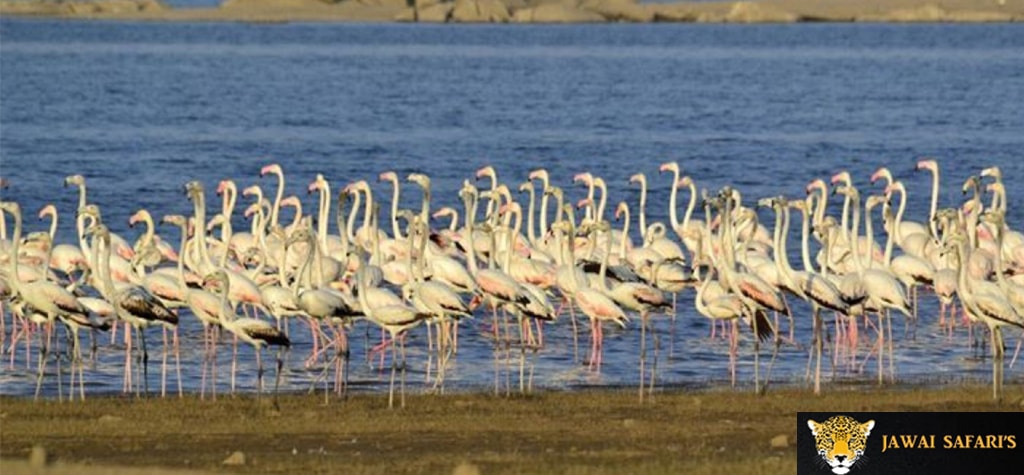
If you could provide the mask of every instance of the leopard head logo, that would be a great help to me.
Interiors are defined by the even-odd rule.
[[[867,438],[875,424],[872,419],[862,424],[848,416],[838,415],[832,417],[821,423],[808,419],[808,425],[815,438],[817,452],[835,475],[846,475],[856,463],[863,458],[866,447]]]

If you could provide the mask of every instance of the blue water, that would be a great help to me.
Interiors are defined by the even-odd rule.
[[[607,179],[613,203],[638,197],[626,178],[642,170],[652,181],[649,214],[665,220],[668,180],[656,173],[659,163],[676,159],[701,188],[738,187],[748,199],[777,194],[802,197],[806,182],[848,168],[862,187],[877,166],[888,165],[910,190],[908,219],[926,220],[929,176],[911,171],[920,156],[938,157],[943,170],[942,206],[959,203],[962,179],[988,165],[1001,165],[1008,186],[1011,227],[1021,228],[1024,125],[1024,28],[1019,25],[619,25],[553,26],[156,24],[3,19],[0,23],[0,174],[12,183],[2,196],[19,201],[29,216],[50,201],[63,213],[59,241],[70,241],[76,193],[59,185],[66,174],[82,173],[112,229],[133,238],[126,219],[141,206],[157,215],[191,212],[180,186],[189,179],[201,179],[210,191],[222,177],[273,188],[257,176],[261,165],[280,161],[288,179],[288,191],[302,196],[308,211],[316,202],[302,191],[317,172],[337,186],[387,170],[428,172],[433,178],[437,205],[456,205],[455,189],[481,165],[495,164],[501,179],[517,185],[533,167],[548,166],[555,181],[579,199],[585,190],[571,185],[571,175],[586,169]],[[905,379],[950,380],[988,378],[989,363],[976,357],[963,334],[947,344],[935,324],[934,298],[925,294],[916,341],[902,336],[901,319],[896,320],[897,375]],[[566,319],[549,331],[550,345],[539,353],[535,378],[540,387],[630,384],[635,378],[637,327],[608,333],[604,371],[597,378],[573,364]],[[692,292],[681,295],[671,360],[663,347],[658,377],[667,384],[718,383],[726,377],[725,342],[707,340],[708,323],[692,309]],[[494,375],[490,345],[470,323],[449,382],[468,387],[487,387]],[[120,352],[101,345],[99,364],[85,376],[96,392],[119,390]],[[806,350],[784,346],[773,377],[801,383]],[[26,394],[34,382],[21,354],[14,370],[2,364],[2,394]],[[310,379],[299,363],[309,352],[302,332],[289,358],[288,389],[304,388]],[[422,377],[425,333],[417,328],[410,341],[411,368]],[[387,380],[364,363],[353,365],[352,381],[375,388]],[[798,340],[806,344],[810,326],[804,304],[796,302]],[[741,361],[741,378],[748,381],[752,367],[748,340]],[[186,345],[197,345],[197,325],[186,317]],[[873,362],[863,374],[839,374],[843,380],[872,380]],[[197,362],[185,366],[190,388],[198,384]],[[402,206],[419,206],[417,193],[404,193]],[[242,348],[243,366],[252,370],[251,349]],[[362,355],[362,337],[353,339],[354,355]],[[658,331],[668,332],[668,319],[661,319]],[[1007,378],[1020,378],[1020,369],[1011,369]],[[43,227],[30,217],[29,230]]]

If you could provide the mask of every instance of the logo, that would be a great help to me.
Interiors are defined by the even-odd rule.
[[[815,448],[819,456],[818,460],[831,467],[831,472],[837,475],[846,475],[857,463],[865,460],[864,456],[867,445],[867,439],[875,425],[874,419],[861,423],[851,417],[843,415],[835,415],[820,423],[810,419],[806,421],[815,440]]]

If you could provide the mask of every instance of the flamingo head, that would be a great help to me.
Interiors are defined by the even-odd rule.
[[[694,186],[694,181],[691,176],[686,175],[688,176],[683,176],[677,183],[678,188],[679,187],[685,187]]]
[[[253,185],[245,188],[242,192],[243,196],[250,196],[252,195],[261,196],[262,194],[261,190],[258,185]]]
[[[279,176],[283,176],[283,172],[281,166],[276,163],[272,163],[274,164],[269,164],[261,168],[260,175],[261,177],[271,173]]]
[[[833,188],[833,194],[840,194],[851,197],[857,196],[857,191],[851,186],[844,185],[840,185]]]
[[[820,179],[815,179],[808,184],[805,189],[806,193],[809,194],[813,193],[815,190],[819,190],[826,191],[827,187],[826,183]]]
[[[406,180],[409,182],[414,183],[418,185],[425,190],[429,189],[431,185],[431,180],[429,176],[425,174],[421,173],[412,173],[407,176]]]
[[[85,180],[84,176],[79,174],[74,174],[76,175],[71,175],[66,177],[64,181],[64,187],[71,185],[82,186],[85,184]]]
[[[186,193],[191,200],[203,193],[203,186],[201,182],[197,180],[193,180],[186,183],[184,187]]]
[[[228,186],[228,180],[221,180],[218,184],[218,185],[216,189],[216,196],[220,196],[227,190]]]
[[[186,227],[188,222],[186,218],[182,215],[171,214],[169,215],[164,215],[161,219],[161,224],[169,224],[176,225],[182,227]]]
[[[396,172],[392,171],[386,171],[379,174],[378,177],[378,182],[391,181],[397,183],[398,181],[398,176]]]
[[[435,219],[447,216],[451,216],[455,214],[455,209],[446,206],[439,209],[430,216]]]
[[[938,172],[938,164],[936,160],[932,159],[924,159],[917,162],[916,167],[917,170],[930,170],[934,172]]]
[[[872,184],[881,179],[886,179],[890,184],[893,180],[892,175],[890,171],[887,167],[881,167],[871,175],[870,181]]]
[[[301,207],[301,202],[297,196],[292,195],[282,199],[280,206],[291,206],[296,208]]]
[[[99,222],[101,215],[98,205],[94,204],[88,204],[78,209],[78,214],[82,216],[88,216],[93,218]]]
[[[865,209],[872,209],[877,206],[888,201],[885,195],[869,195],[865,201]]]
[[[9,182],[6,178],[2,177],[0,177],[0,189],[7,189],[9,186]]]
[[[219,225],[226,223],[225,215],[218,213],[210,219],[206,227],[206,232],[209,233],[215,228]]]
[[[548,188],[545,192],[547,194],[553,196],[557,198],[564,196],[564,192],[563,191],[560,187],[556,186],[553,186]]]
[[[518,191],[523,192],[533,192],[534,188],[532,181],[526,181],[519,185],[518,190]]]
[[[981,180],[979,176],[969,176],[965,181],[962,187],[962,194],[965,195],[972,190],[976,193],[980,190]]]
[[[246,219],[249,219],[252,215],[257,213],[260,209],[260,203],[253,203],[246,208],[243,214]]]
[[[478,179],[485,177],[489,177],[492,179],[496,179],[496,172],[493,166],[488,165],[481,168],[477,170],[475,174],[475,178]]]
[[[632,184],[633,183],[640,183],[642,184],[646,182],[646,178],[644,174],[642,173],[637,173],[629,177],[628,183]]]
[[[577,209],[581,209],[587,206],[593,206],[593,199],[588,198],[584,198],[577,202],[576,207]]]
[[[536,169],[529,172],[528,177],[529,180],[539,179],[546,183],[549,181],[549,175],[547,169],[539,168],[541,169]]]
[[[902,182],[898,181],[893,181],[885,188],[884,193],[886,197],[890,196],[894,192],[898,191],[905,194],[906,189]]]
[[[994,177],[997,181],[1001,181],[1002,177],[1001,169],[997,166],[992,166],[985,169],[981,171],[980,176],[983,177]]]
[[[588,186],[593,185],[593,175],[588,172],[582,172],[574,175],[573,179],[573,183],[582,182]]]
[[[129,219],[129,226],[134,227],[138,223],[146,220],[149,214],[145,209],[140,209],[132,215]]]
[[[841,182],[848,187],[851,183],[850,173],[844,170],[837,173],[832,176],[830,182],[834,185]]]
[[[48,204],[42,208],[41,208],[38,214],[39,219],[42,219],[47,216],[57,216],[57,211],[55,205],[52,204]]]
[[[629,207],[627,203],[623,201],[624,202],[619,202],[616,208],[614,216],[615,220],[618,221],[622,215],[629,213]]]
[[[659,169],[659,173],[664,173],[662,172],[670,171],[674,173],[680,173],[680,168],[677,162],[673,161],[671,162],[666,162],[660,165]]]

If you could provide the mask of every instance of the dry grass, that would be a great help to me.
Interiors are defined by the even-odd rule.
[[[281,396],[278,407],[249,397],[223,398],[214,403],[200,400],[95,398],[82,403],[33,402],[21,399],[0,399],[0,456],[6,459],[4,474],[21,467],[10,460],[25,457],[33,445],[42,445],[61,462],[110,466],[150,466],[253,473],[451,473],[460,462],[469,464],[462,473],[545,473],[586,474],[615,473],[693,473],[704,474],[791,473],[795,472],[794,415],[796,411],[955,411],[1020,410],[1024,386],[1011,384],[1006,387],[1008,398],[1001,406],[990,403],[988,388],[897,388],[845,390],[817,397],[798,389],[776,390],[763,397],[726,390],[692,392],[674,391],[658,394],[653,404],[638,405],[634,393],[605,390],[588,392],[554,392],[508,399],[479,394],[410,396],[406,409],[389,411],[384,396],[362,396],[324,406],[322,397],[299,395]],[[237,449],[247,454],[245,467],[224,467],[220,462]],[[791,440],[788,449],[772,449],[768,440],[783,433]]]

